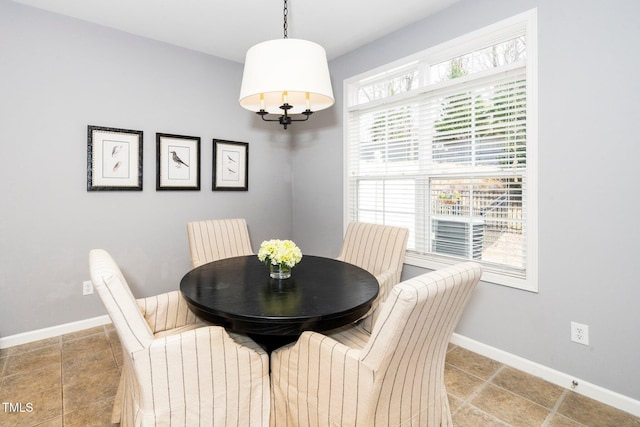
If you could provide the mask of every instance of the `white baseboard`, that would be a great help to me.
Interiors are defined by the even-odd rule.
[[[111,321],[108,315],[101,316],[51,327],[27,332],[0,338],[0,349],[54,337],[86,329],[111,323]]]
[[[496,348],[454,333],[450,342],[459,346],[540,378],[557,385],[588,397],[636,416],[640,416],[640,401],[631,398],[580,379],[537,363]]]

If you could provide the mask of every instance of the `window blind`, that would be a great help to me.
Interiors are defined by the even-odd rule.
[[[410,229],[408,250],[411,255],[446,263],[469,259],[481,262],[486,270],[517,278],[525,278],[527,273],[526,209],[527,187],[527,72],[525,60],[520,60],[491,69],[417,88],[409,83],[404,92],[376,96],[348,107],[346,114],[346,214],[348,220],[403,226]],[[404,81],[396,72],[392,77],[393,82]],[[415,79],[415,66],[407,79]]]

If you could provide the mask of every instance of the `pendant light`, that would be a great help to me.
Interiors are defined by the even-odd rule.
[[[263,42],[253,46],[247,51],[239,100],[240,105],[245,109],[256,112],[264,121],[278,122],[286,129],[292,122],[308,120],[313,112],[328,108],[334,104],[334,100],[325,50],[319,45],[309,41],[297,39],[289,39],[287,33],[287,0],[284,0],[284,39]]]

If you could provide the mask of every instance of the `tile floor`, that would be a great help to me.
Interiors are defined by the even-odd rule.
[[[121,347],[114,329],[108,325],[0,350],[0,426],[82,426],[110,426],[110,414],[118,382],[122,360]],[[455,427],[528,426],[544,426],[557,427],[586,426],[609,427],[640,426],[640,419],[477,354],[456,346],[451,346],[448,353],[445,377]],[[2,402],[11,402],[12,407]]]

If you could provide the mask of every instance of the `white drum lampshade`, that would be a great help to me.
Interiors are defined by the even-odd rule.
[[[252,47],[247,51],[239,100],[240,105],[250,111],[259,112],[263,110],[270,114],[283,114],[282,104],[290,104],[289,114],[299,114],[308,110],[313,112],[328,108],[334,104],[334,100],[325,50],[318,44],[305,40],[285,38],[263,42]]]

